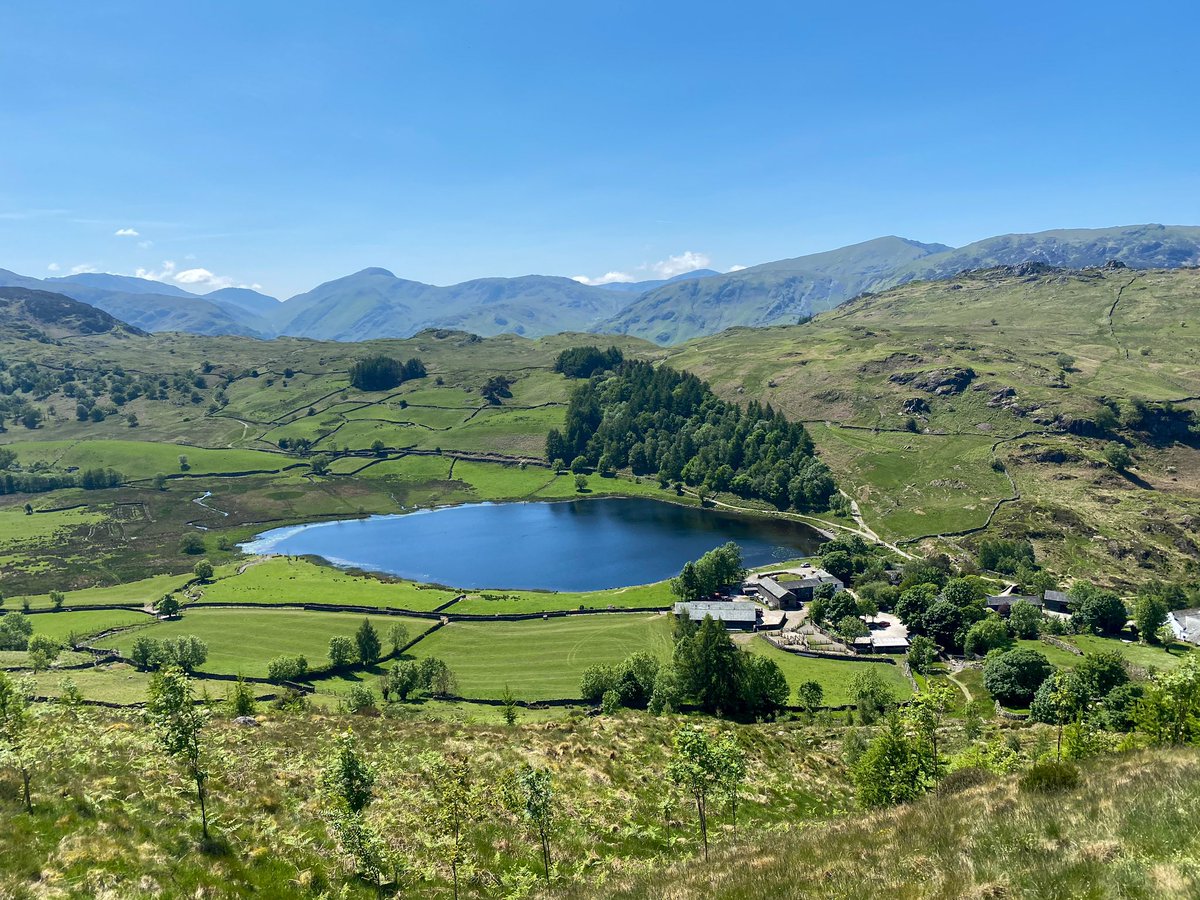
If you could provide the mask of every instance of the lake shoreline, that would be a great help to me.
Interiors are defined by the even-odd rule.
[[[560,593],[601,591],[657,583],[676,574],[684,563],[731,539],[744,549],[748,569],[812,555],[828,536],[810,524],[785,518],[743,514],[739,511],[670,502],[655,498],[610,496],[465,503],[420,508],[408,511],[277,526],[237,545],[247,555],[313,556],[334,567],[427,583],[455,585],[464,590],[519,590]]]

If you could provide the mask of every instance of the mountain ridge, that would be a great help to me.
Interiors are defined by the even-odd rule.
[[[1031,262],[1079,269],[1117,259],[1134,269],[1200,266],[1200,227],[1148,224],[1096,229],[1064,229],[994,236],[958,248],[889,235],[831,250],[763,263],[726,274],[704,269],[653,281],[588,285],[563,276],[535,275],[478,278],[443,287],[403,278],[382,267],[370,267],[323,283],[283,301],[247,288],[222,288],[202,295],[148,279],[102,273],[85,273],[42,280],[0,269],[0,284],[56,292],[92,305],[144,330],[238,335],[259,338],[290,336],[346,341],[407,337],[429,328],[459,329],[484,336],[506,333],[535,337],[564,332],[626,334],[670,345],[737,326],[756,327],[789,323],[833,308],[859,295],[914,281],[946,279],[967,270]]]
[[[864,292],[881,290],[912,281],[945,279],[967,270],[1032,261],[1079,269],[1117,259],[1133,269],[1170,268],[1200,264],[1200,226],[1168,226],[1151,224],[1095,229],[1065,229],[990,237],[958,248],[890,236],[808,256],[768,263],[709,279],[659,288],[642,296],[598,330],[641,336],[661,344],[673,344],[736,326],[757,327],[788,323],[830,309]]]

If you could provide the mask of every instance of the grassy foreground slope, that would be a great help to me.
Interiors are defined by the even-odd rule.
[[[395,897],[449,897],[452,889],[444,846],[430,834],[438,807],[425,771],[432,753],[462,753],[470,757],[483,811],[469,822],[460,877],[462,898],[548,896],[539,889],[540,852],[525,823],[507,807],[503,784],[518,767],[529,762],[553,773],[556,809],[553,842],[557,884],[550,897],[572,883],[602,882],[616,861],[656,861],[700,852],[687,800],[677,797],[664,806],[663,784],[675,720],[635,715],[504,726],[310,715],[262,715],[260,728],[241,728],[226,720],[214,722],[208,740],[214,841],[199,846],[200,829],[188,780],[158,749],[152,732],[138,718],[48,708],[53,759],[70,762],[42,767],[33,779],[33,815],[20,811],[19,782],[6,769],[0,772],[0,897],[58,897],[378,897],[376,890],[353,875],[328,826],[319,788],[320,773],[337,737],[352,729],[379,774],[369,820],[405,866]],[[813,748],[805,730],[794,725],[730,726],[746,746],[753,791],[742,798],[738,814],[741,829],[766,828],[834,815],[846,804],[847,787],[831,756]]]
[[[1104,759],[1087,768],[1081,785],[1067,793],[1039,794],[1021,790],[1015,778],[983,785],[950,797],[936,795],[897,809],[807,827],[804,822],[788,832],[724,846],[705,863],[692,859],[669,867],[615,878],[600,891],[579,890],[572,897],[756,900],[760,898],[939,898],[982,897],[1062,898],[1075,897],[1116,898],[1196,897],[1200,891],[1200,756],[1192,749]]]

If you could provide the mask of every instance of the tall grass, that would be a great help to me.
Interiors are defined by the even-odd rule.
[[[801,823],[786,833],[760,835],[741,844],[726,844],[706,865],[692,858],[660,872],[647,868],[624,876],[605,886],[605,897],[708,898],[953,898],[1200,897],[1200,753],[1191,749],[1101,758],[1087,768],[1078,790],[1050,795],[1023,791],[1015,778],[970,788],[949,798],[932,795],[919,802],[893,810],[830,822]],[[600,896],[588,891],[571,896]]]

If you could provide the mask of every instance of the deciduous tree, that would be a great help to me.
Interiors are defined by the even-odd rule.
[[[157,673],[152,679],[148,690],[147,717],[157,733],[163,749],[178,761],[194,784],[201,815],[203,839],[209,840],[207,806],[207,782],[210,775],[207,763],[204,732],[209,720],[208,711],[196,704],[191,680],[183,670],[177,667],[171,667]]]

